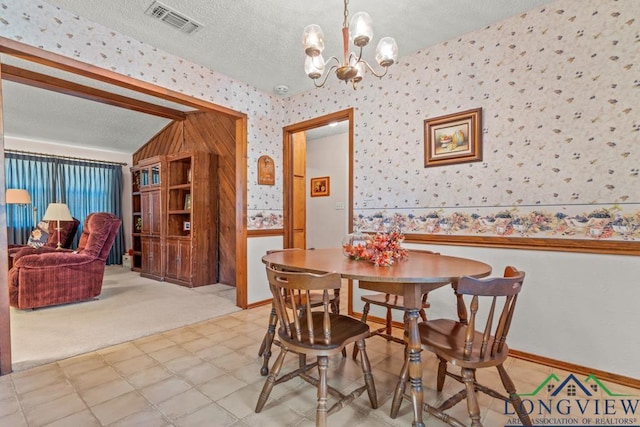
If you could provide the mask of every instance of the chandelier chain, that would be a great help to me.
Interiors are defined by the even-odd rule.
[[[344,3],[344,15],[343,28],[346,28],[348,25],[348,6],[349,0],[345,0]]]

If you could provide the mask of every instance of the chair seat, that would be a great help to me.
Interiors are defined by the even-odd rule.
[[[307,325],[307,316],[301,318],[302,339],[299,341],[287,335],[285,328],[279,327],[278,334],[283,346],[294,352],[303,349],[306,354],[319,356],[336,354],[341,351],[346,345],[356,341],[365,337],[369,334],[369,326],[356,319],[343,315],[331,313],[329,314],[332,332],[329,343],[324,343],[323,326],[323,312],[312,312],[313,332],[314,336],[312,345],[309,341],[309,335]],[[291,330],[294,331],[294,326],[291,322]]]
[[[508,353],[508,347],[505,342],[502,351],[498,352],[491,358],[490,349],[485,350],[484,357],[480,357],[480,345],[474,345],[470,357],[466,358],[463,355],[465,339],[466,325],[459,322],[447,319],[436,319],[426,322],[422,322],[418,324],[422,345],[426,348],[456,366],[474,368],[496,366],[502,363],[507,359]],[[478,343],[482,342],[483,335],[476,330],[474,338],[474,343]],[[490,343],[493,343],[493,336],[491,336]]]
[[[388,294],[378,293],[376,294],[364,295],[360,297],[363,302],[386,307],[393,309],[400,310],[405,310],[404,300],[403,296]],[[425,302],[420,306],[423,308],[429,308],[430,306],[429,302]]]

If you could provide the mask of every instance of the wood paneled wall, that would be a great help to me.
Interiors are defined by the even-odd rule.
[[[183,151],[184,131],[183,121],[173,121],[159,132],[144,145],[133,154],[133,164],[137,165],[141,160],[159,155],[163,155],[177,153]]]
[[[216,171],[210,171],[216,174],[219,187],[218,214],[219,234],[218,239],[219,251],[219,282],[235,286],[237,265],[236,254],[236,148],[235,135],[237,118],[214,112],[195,112],[188,113],[184,121],[174,121],[152,138],[133,155],[133,165],[137,164],[140,160],[159,155],[171,154],[191,150],[215,153],[218,157],[218,166]]]
[[[206,112],[189,114],[184,123],[184,138],[186,149],[209,151],[218,155],[218,190],[219,198],[218,202],[219,252],[219,281],[222,283],[235,285],[236,275],[236,200],[236,167],[235,118],[216,113]]]

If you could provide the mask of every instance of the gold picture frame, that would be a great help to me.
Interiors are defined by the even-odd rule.
[[[318,197],[329,196],[330,192],[330,177],[326,176],[327,177],[323,177],[311,178],[310,184],[311,188],[311,197]]]
[[[437,166],[480,161],[482,160],[482,108],[478,108],[461,112],[424,120],[425,148],[425,167]]]

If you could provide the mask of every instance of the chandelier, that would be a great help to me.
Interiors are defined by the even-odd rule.
[[[324,87],[329,75],[335,70],[336,77],[346,83],[351,82],[354,89],[362,79],[366,68],[377,77],[381,78],[387,74],[388,67],[397,62],[397,52],[398,48],[395,40],[391,37],[383,37],[377,45],[375,58],[377,62],[385,70],[380,73],[376,72],[362,57],[363,48],[370,42],[373,36],[372,20],[367,12],[359,12],[353,15],[348,26],[348,0],[344,0],[344,18],[342,30],[343,46],[343,62],[333,55],[326,63],[322,56],[324,48],[324,35],[322,29],[317,24],[311,24],[305,27],[302,40],[306,56],[304,68],[306,73],[314,82],[315,87]],[[349,51],[349,39],[359,49],[357,54]],[[326,71],[326,66],[333,61],[336,62]],[[318,85],[318,79],[322,80]]]

